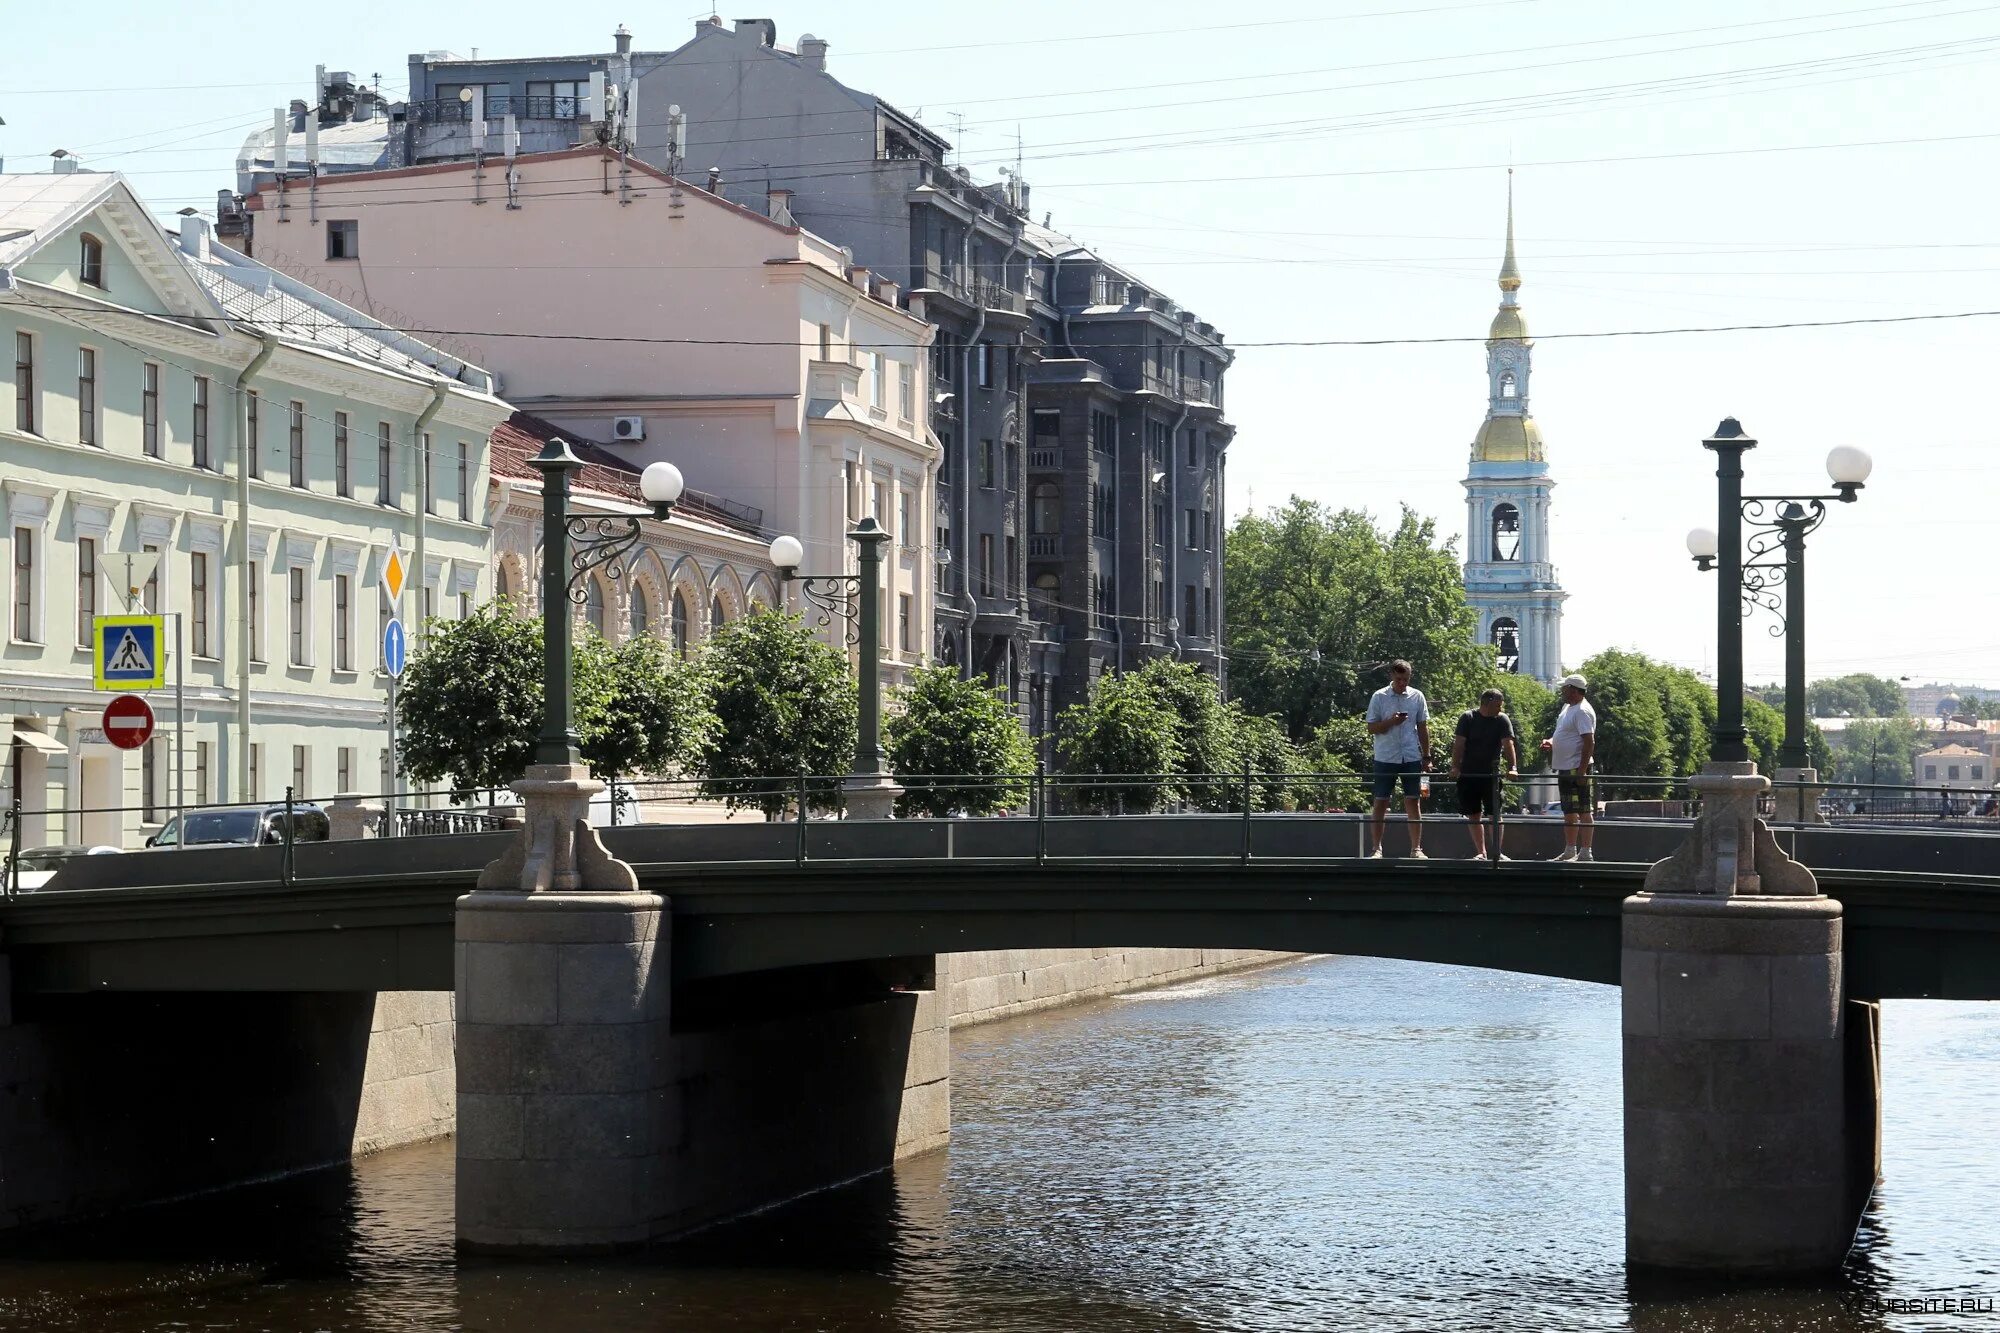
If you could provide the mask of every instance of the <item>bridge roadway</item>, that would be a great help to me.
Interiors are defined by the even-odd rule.
[[[670,898],[674,984],[844,961],[976,950],[1089,946],[1246,948],[1391,957],[1617,984],[1621,903],[1686,834],[1684,822],[1600,823],[1595,864],[1522,859],[1498,865],[1464,861],[1462,824],[1434,820],[1425,838],[1438,860],[1361,860],[1359,821],[1336,816],[1193,816],[1023,820],[809,823],[802,837],[796,824],[644,826],[606,831],[610,849],[636,866],[642,888]],[[49,888],[0,906],[0,939],[18,992],[451,990],[454,907],[508,834],[303,845],[295,850],[295,883],[283,884],[281,848],[187,850],[80,859]],[[1781,831],[1780,842],[1818,873],[1823,892],[1844,904],[1847,994],[1867,998],[2000,999],[2000,841],[1976,834],[1806,829]],[[1561,844],[1553,822],[1521,819],[1506,829],[1510,855],[1547,857]]]

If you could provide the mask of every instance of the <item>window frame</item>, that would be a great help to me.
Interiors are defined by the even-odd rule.
[[[298,668],[310,667],[310,602],[308,582],[309,571],[305,565],[287,564],[286,569],[287,622],[287,666]]]
[[[212,459],[209,434],[210,418],[210,395],[211,381],[209,376],[195,375],[193,379],[191,401],[191,433],[192,465],[199,470],[211,470]]]
[[[333,417],[333,454],[335,494],[343,498],[352,498],[352,483],[350,449],[350,421],[348,412],[336,410]]]
[[[17,522],[11,526],[10,551],[10,605],[9,630],[11,642],[39,645],[37,618],[39,607],[38,528]]]
[[[108,290],[104,269],[105,242],[93,234],[86,232],[80,234],[78,277],[79,282],[102,291]]]
[[[160,410],[161,366],[158,362],[142,362],[142,453],[156,459],[163,456],[163,439]]]
[[[337,571],[333,576],[333,669],[342,672],[354,672],[352,649],[352,576]]]
[[[458,516],[461,521],[471,521],[470,451],[467,441],[461,440],[457,444],[456,468]]]
[[[96,347],[87,344],[80,344],[78,350],[77,402],[78,418],[78,444],[103,448],[97,374],[98,354]]]
[[[329,219],[326,224],[326,260],[343,262],[359,260],[359,219]]]
[[[94,621],[97,603],[96,590],[98,570],[97,557],[97,539],[93,537],[78,537],[75,542],[76,558],[76,600],[77,646],[88,651],[94,645]]]
[[[377,468],[378,504],[384,508],[400,509],[400,495],[395,482],[393,464],[393,423],[379,420],[377,436]]]
[[[212,652],[210,613],[210,594],[208,574],[208,551],[190,551],[190,652],[196,657],[211,658],[217,655]]]
[[[37,363],[38,339],[31,331],[17,329],[15,343],[16,356],[15,365],[16,430],[22,434],[38,435],[39,399],[37,380]]]
[[[291,400],[288,405],[288,460],[289,484],[295,489],[306,489],[308,484],[306,472],[305,443],[305,428],[306,410],[303,401]]]
[[[261,395],[259,390],[245,390],[246,471],[249,478],[261,478]]]

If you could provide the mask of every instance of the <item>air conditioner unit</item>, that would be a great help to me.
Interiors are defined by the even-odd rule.
[[[613,421],[613,436],[616,441],[641,441],[645,439],[645,419],[641,416],[618,416]]]

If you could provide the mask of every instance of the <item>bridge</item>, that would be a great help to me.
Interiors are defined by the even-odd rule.
[[[1804,1267],[1839,1257],[1875,1178],[1877,1001],[1888,998],[2000,999],[2000,871],[1993,837],[1926,830],[1782,829],[1784,850],[1815,869],[1824,899],[1782,902],[1722,939],[1719,908],[1695,903],[1687,916],[1634,917],[1647,870],[1688,838],[1685,821],[1601,822],[1596,863],[1553,863],[1560,824],[1530,818],[1507,825],[1508,863],[1469,861],[1461,824],[1434,822],[1425,838],[1435,860],[1363,860],[1361,821],[1348,815],[1261,814],[647,826],[605,830],[606,847],[637,870],[638,893],[591,895],[472,894],[479,870],[507,846],[504,833],[241,849],[187,849],[75,860],[48,889],[0,905],[0,935],[18,1015],[86,1044],[120,1031],[148,1034],[119,1047],[142,1067],[191,1004],[215,1005],[294,1057],[263,1069],[304,1124],[314,1079],[352,1075],[352,1050],[329,1059],[323,1036],[344,995],[444,990],[456,993],[461,1237],[475,1245],[526,1250],[614,1245],[674,1234],[941,1147],[949,1132],[948,1028],[939,1014],[940,957],[979,950],[1108,946],[1220,947],[1392,957],[1625,986],[1628,1205],[1633,1259],[1712,1267]],[[1717,1199],[1792,1236],[1784,1249],[1754,1256],[1714,1218]],[[272,1118],[271,1091],[254,1076],[237,1081],[239,1135]],[[149,1125],[141,1141],[162,1151],[214,1125],[213,1114]],[[1632,1188],[1707,1163],[1689,1195]],[[103,1155],[102,1108],[79,1118]]]

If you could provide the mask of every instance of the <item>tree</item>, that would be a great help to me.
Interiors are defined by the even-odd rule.
[[[1306,780],[1311,773],[1297,746],[1293,745],[1278,718],[1248,714],[1238,701],[1230,701],[1227,715],[1233,748],[1241,765],[1255,776],[1251,779],[1251,806],[1257,810],[1292,810],[1312,804],[1317,793],[1315,785]],[[1240,794],[1234,808],[1241,809]]]
[[[1178,762],[1171,771],[1182,780],[1179,785],[1181,798],[1207,810],[1227,809],[1239,801],[1237,775],[1242,763],[1236,747],[1237,731],[1222,701],[1217,680],[1194,664],[1162,657],[1151,660],[1130,677],[1137,686],[1153,692],[1172,722]]]
[[[1022,804],[1028,793],[1027,778],[1034,773],[1034,753],[1017,714],[983,679],[963,680],[953,668],[936,667],[917,671],[894,696],[899,707],[884,724],[889,762],[905,792],[898,802],[898,813],[943,816],[959,810],[971,815],[987,815]],[[969,782],[952,782],[951,778],[974,779]]]
[[[1897,681],[1864,673],[1852,673],[1844,676],[1819,680],[1809,684],[1806,693],[1808,714],[1813,717],[1849,717],[1878,718],[1907,715],[1906,697]],[[1781,690],[1777,698],[1770,701],[1776,706],[1782,706]]]
[[[820,810],[837,810],[842,806],[841,777],[851,769],[858,734],[858,693],[845,654],[813,636],[798,615],[763,609],[728,623],[710,638],[697,662],[716,722],[707,751],[703,795],[725,798],[731,808],[754,807],[773,820],[794,802],[798,774],[808,774],[808,804]]]
[[[1476,642],[1477,618],[1465,599],[1457,554],[1451,541],[1438,542],[1435,525],[1405,508],[1393,531],[1381,531],[1365,511],[1339,510],[1294,497],[1285,506],[1239,518],[1228,536],[1225,586],[1230,615],[1226,628],[1234,694],[1251,714],[1279,716],[1293,740],[1304,742],[1335,718],[1361,716],[1369,695],[1386,681],[1386,664],[1399,657],[1412,662],[1414,682],[1435,702],[1470,701],[1495,675],[1493,649]]]
[[[1826,768],[1821,770],[1822,779],[1839,784],[1869,784],[1900,785],[1911,780],[1914,757],[1929,747],[1934,739],[1915,718],[1899,717],[1880,719],[1855,719],[1841,732],[1839,744],[1833,748]]]
[[[1065,775],[1063,787],[1077,805],[1092,811],[1147,812],[1178,799],[1181,793],[1175,780],[1138,784],[1109,780],[1121,775],[1166,775],[1181,772],[1182,758],[1178,739],[1179,727],[1157,692],[1135,675],[1100,675],[1087,700],[1067,707],[1060,716],[1057,750]],[[1101,781],[1075,781],[1094,776]]]
[[[448,783],[456,793],[503,786],[521,777],[530,761],[543,716],[543,640],[540,620],[518,616],[503,606],[489,605],[458,621],[430,620],[400,680],[397,701],[397,763],[400,772],[419,784]]]
[[[627,775],[661,775],[699,765],[716,727],[700,675],[693,663],[678,660],[661,640],[647,635],[633,638],[613,648],[594,633],[586,633],[581,648],[589,655],[601,658],[608,685],[601,707],[596,709],[582,753],[596,775],[607,780]]]
[[[1642,655],[1613,649],[1601,652],[1585,662],[1581,672],[1589,681],[1589,697],[1598,717],[1594,759],[1597,769],[1607,774],[1629,776],[1669,775],[1674,766],[1672,738],[1662,700],[1661,666]],[[1619,795],[1664,794],[1664,787],[1641,786],[1622,790]]]
[[[1361,776],[1372,769],[1372,743],[1364,722],[1358,717],[1334,718],[1316,731],[1299,749],[1302,762],[1311,776],[1312,806],[1317,809],[1357,811],[1366,807],[1368,792]]]

